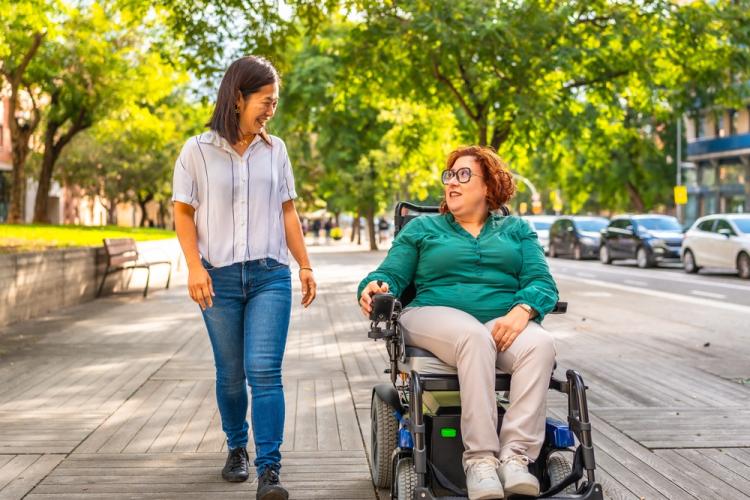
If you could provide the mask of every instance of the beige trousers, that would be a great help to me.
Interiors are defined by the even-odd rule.
[[[524,455],[533,461],[538,457],[544,439],[547,393],[555,359],[556,351],[552,336],[537,323],[532,321],[505,352],[498,352],[491,333],[495,319],[483,324],[467,313],[450,307],[428,306],[405,309],[400,320],[407,343],[430,351],[447,365],[456,366],[461,387],[460,395],[462,408],[461,429],[465,450],[462,461],[492,455],[501,459],[513,455]],[[499,436],[497,432],[497,410],[494,386],[496,368],[512,375],[509,399],[511,404],[504,416]]]

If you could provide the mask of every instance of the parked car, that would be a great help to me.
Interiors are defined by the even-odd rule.
[[[549,232],[549,256],[553,258],[566,255],[578,260],[586,258],[596,258],[599,252],[600,240],[601,235],[600,231],[608,225],[608,219],[601,217],[575,216],[565,216],[557,219],[552,225]]]
[[[689,273],[696,273],[703,267],[735,269],[741,278],[750,280],[750,214],[716,214],[699,218],[686,233],[682,246],[682,258],[684,270]]]
[[[681,225],[675,217],[655,214],[644,214],[642,215],[624,215],[613,218],[607,227],[601,231],[601,241],[599,249],[599,258],[602,263],[609,264],[614,260],[629,259],[635,258],[639,268],[652,267],[658,263],[670,261],[679,262],[681,247],[684,236]]]
[[[549,231],[550,227],[557,217],[556,216],[536,215],[529,216],[523,216],[523,219],[528,222],[532,229],[537,233],[538,239],[544,250],[545,254],[547,254],[549,249]]]

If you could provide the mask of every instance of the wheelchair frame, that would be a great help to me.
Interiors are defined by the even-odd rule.
[[[398,461],[409,456],[413,458],[417,479],[413,499],[418,500],[442,500],[465,498],[456,496],[446,497],[435,497],[428,484],[429,475],[426,442],[426,431],[423,408],[423,393],[431,391],[460,391],[457,374],[421,374],[414,370],[409,373],[400,372],[399,361],[406,358],[406,351],[399,322],[402,306],[401,301],[388,294],[383,294],[380,305],[373,304],[369,337],[375,340],[385,339],[390,365],[386,372],[390,374],[391,384],[382,384],[374,387],[373,393],[401,415],[409,414],[408,429],[413,441],[412,450],[396,447],[391,458],[392,496],[395,491]],[[580,443],[575,449],[572,470],[566,478],[541,492],[538,498],[561,498],[588,500],[603,500],[602,488],[595,480],[595,461],[586,396],[586,387],[580,375],[574,370],[567,370],[565,381],[551,376],[549,388],[568,395],[568,426]],[[405,209],[422,213],[438,213],[438,207],[417,205],[400,201],[395,208],[395,226],[396,234],[413,217],[401,212]],[[495,391],[509,391],[511,376],[507,374],[496,374]],[[549,455],[557,449],[546,439],[536,463],[544,466]],[[565,488],[582,480],[585,469],[586,477],[577,488],[575,494],[559,495]],[[559,301],[553,313],[564,313],[568,307],[566,303]],[[406,290],[403,296],[405,305],[414,297]],[[508,215],[507,207],[502,207],[503,214]],[[402,378],[402,384],[397,384],[400,374]],[[376,431],[373,424],[373,439]],[[384,328],[378,326],[384,322]]]

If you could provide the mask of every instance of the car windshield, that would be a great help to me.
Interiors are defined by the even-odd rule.
[[[552,223],[540,221],[531,221],[531,222],[536,230],[547,230],[550,228],[551,224]]]
[[[668,218],[646,218],[637,220],[638,225],[648,230],[665,231],[676,231],[681,232],[682,228],[676,219],[672,218]]]
[[[740,219],[738,217],[737,219],[733,219],[733,221],[738,228],[742,233],[750,234],[750,218],[745,219],[745,218]]]
[[[581,231],[590,232],[598,232],[602,229],[607,226],[608,222],[606,219],[590,219],[588,220],[576,220],[575,223],[576,227]]]

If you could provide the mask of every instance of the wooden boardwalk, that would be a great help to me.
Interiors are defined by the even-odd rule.
[[[229,484],[219,477],[226,450],[215,401],[211,352],[198,310],[187,299],[181,275],[172,290],[155,292],[144,301],[138,294],[108,298],[61,311],[55,316],[6,328],[0,335],[0,499],[199,499],[254,498],[255,483]],[[717,344],[710,357],[696,347],[698,332],[687,327],[684,339],[658,335],[660,310],[656,308],[649,328],[634,327],[632,318],[611,304],[590,298],[597,317],[572,312],[544,324],[556,333],[561,375],[568,366],[580,369],[589,387],[599,477],[609,498],[750,499],[750,388],[732,380],[749,375],[750,335],[739,327],[732,348]],[[309,311],[295,305],[284,369],[287,411],[282,478],[293,498],[348,499],[376,499],[388,493],[373,488],[368,464],[370,391],[374,383],[385,380],[386,354],[383,345],[366,340],[366,323],[358,311],[354,297],[355,283],[382,258],[382,254],[313,249],[321,295]],[[559,283],[567,300],[576,301],[575,283]],[[562,415],[565,409],[561,398],[551,398],[550,413]]]

